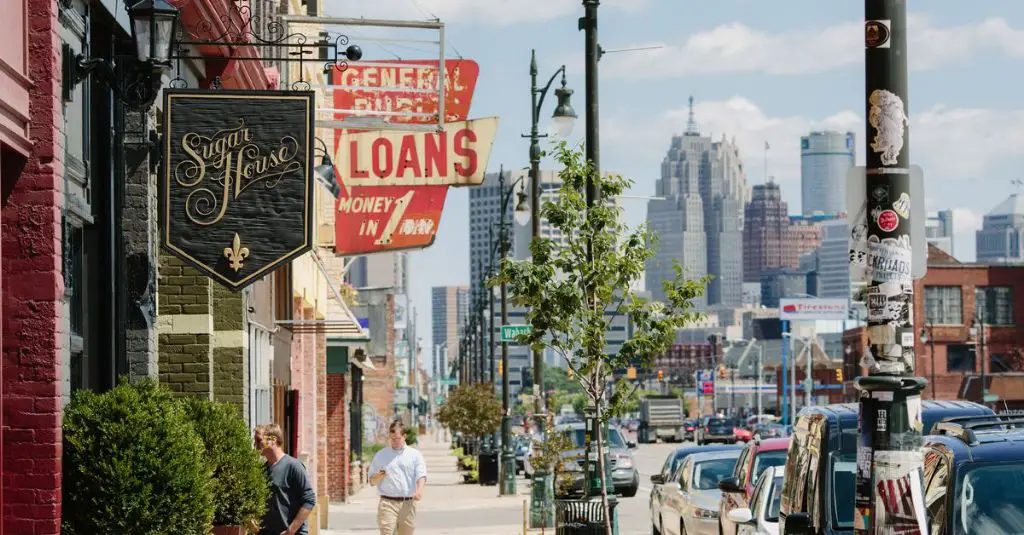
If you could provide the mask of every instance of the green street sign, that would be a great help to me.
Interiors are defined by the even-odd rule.
[[[454,378],[444,378],[439,382],[443,386],[454,386],[458,385],[458,380]]]
[[[528,334],[531,332],[531,326],[527,325],[506,325],[501,327],[501,342],[515,342],[517,337],[521,335]]]

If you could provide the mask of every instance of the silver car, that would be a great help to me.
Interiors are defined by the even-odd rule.
[[[662,502],[658,524],[662,535],[718,535],[719,521],[719,503],[722,495],[718,487],[719,481],[730,476],[742,450],[737,449],[703,453],[696,453],[688,456],[674,476],[674,483],[668,483],[662,487]]]

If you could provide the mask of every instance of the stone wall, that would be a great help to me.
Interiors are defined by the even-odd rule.
[[[350,469],[349,410],[348,399],[346,395],[347,387],[350,376],[340,373],[332,373],[327,375],[326,396],[326,449],[329,454],[326,464],[326,487],[331,503],[340,503],[345,501],[348,496]]]
[[[212,289],[210,280],[182,261],[162,252],[159,259],[158,339],[158,380],[176,393],[192,395],[213,399],[213,364],[212,359],[213,317],[211,313]]]
[[[248,390],[247,386],[249,382],[247,361],[248,355],[248,338],[245,326],[247,313],[243,292],[234,292],[218,284],[213,284],[213,338],[212,349],[213,357],[212,364],[214,383],[213,394],[216,401],[229,402],[238,407],[241,415],[245,418],[248,408]]]

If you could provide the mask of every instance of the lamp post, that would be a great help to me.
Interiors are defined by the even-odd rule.
[[[565,66],[559,67],[543,88],[538,88],[537,80],[538,72],[535,50],[531,50],[531,62],[530,66],[531,84],[531,130],[528,136],[530,140],[529,153],[531,168],[531,192],[530,215],[532,230],[531,234],[533,239],[540,237],[540,199],[541,195],[540,172],[541,150],[539,144],[539,139],[548,135],[539,133],[540,111],[548,91],[557,76],[562,74],[561,87],[555,90],[555,95],[558,101],[552,117],[557,134],[561,137],[567,137],[572,131],[577,115],[570,101],[573,90],[566,87]],[[533,353],[533,371],[536,400],[535,412],[538,417],[545,412],[543,380],[543,355],[541,350],[535,349]]]
[[[927,322],[927,328],[922,328],[920,334],[920,340],[922,344],[929,344],[931,379],[931,383],[933,400],[937,399],[936,390],[935,354],[934,326],[932,322]]]
[[[977,341],[977,349],[976,353],[981,362],[980,363],[981,395],[981,400],[982,404],[987,402],[986,366],[985,349],[985,326],[983,313],[976,313],[974,321],[970,329],[972,339]]]

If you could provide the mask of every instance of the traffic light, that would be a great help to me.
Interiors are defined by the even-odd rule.
[[[663,371],[659,369],[657,373],[658,380],[661,381],[663,380],[664,376],[664,375]]]
[[[842,383],[844,382],[843,371],[842,369],[836,369],[836,379],[838,383]]]
[[[725,378],[727,375],[727,368],[724,366],[720,366],[719,369],[719,378]]]
[[[502,374],[503,372],[503,362],[498,360],[497,367],[498,374]]]

